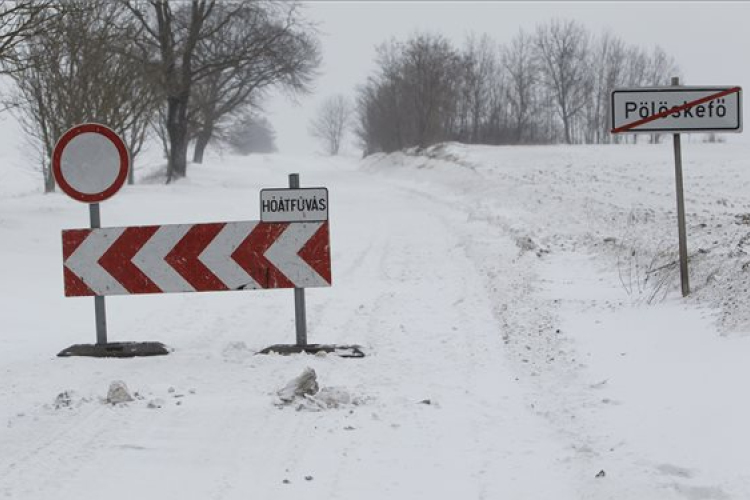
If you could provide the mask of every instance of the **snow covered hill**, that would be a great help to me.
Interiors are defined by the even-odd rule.
[[[175,349],[168,357],[133,359],[55,358],[69,344],[95,341],[92,300],[63,298],[60,229],[87,226],[87,207],[58,194],[37,194],[22,167],[4,171],[0,193],[0,374],[0,498],[79,500],[105,498],[204,499],[288,498],[397,499],[742,499],[750,497],[750,405],[743,396],[750,352],[746,241],[750,232],[748,145],[684,144],[685,182],[693,297],[681,299],[674,264],[676,241],[671,145],[603,147],[469,147],[450,143],[418,153],[381,155],[366,159],[272,156],[212,158],[205,166],[192,165],[190,178],[172,185],[144,184],[128,187],[101,207],[104,226],[257,220],[261,187],[286,187],[288,173],[299,172],[303,186],[329,187],[334,287],[307,291],[310,342],[361,343],[367,358],[257,356],[253,353],[270,344],[294,341],[293,304],[291,290],[120,297],[107,298],[110,340],[160,340]],[[275,392],[308,367],[314,368],[334,407],[281,403]],[[122,380],[137,395],[132,402],[114,405],[102,401],[112,380]]]

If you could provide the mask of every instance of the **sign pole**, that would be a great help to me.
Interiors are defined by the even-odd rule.
[[[688,255],[686,233],[686,228],[684,202],[682,165],[681,144],[681,138],[679,133],[673,133],[673,140],[675,163],[676,192],[677,204],[679,248],[681,284],[682,296],[686,298],[690,293],[688,262]],[[673,86],[680,86],[679,77],[673,77],[671,82]]]
[[[95,317],[96,327],[97,345],[107,345],[107,339],[106,310],[104,296],[94,296],[95,310]],[[101,227],[100,212],[100,207],[99,203],[89,203],[90,221],[91,229],[96,229]]]
[[[305,296],[305,292],[304,288],[295,288],[294,290],[295,306],[296,346],[307,346],[307,341],[306,317]],[[299,189],[299,173],[289,174],[289,187],[293,189]]]
[[[94,296],[96,336],[96,344],[76,344],[60,352],[57,356],[127,357],[169,354],[169,350],[163,344],[156,342],[145,342],[109,343],[107,337],[105,295],[111,295],[114,288],[120,287],[115,276],[106,277],[107,271],[100,261],[104,251],[101,244],[113,244],[112,239],[90,239],[92,234],[108,230],[101,228],[100,203],[116,194],[126,182],[130,165],[130,156],[126,145],[120,136],[107,126],[96,123],[84,123],[72,127],[59,138],[52,152],[52,171],[58,187],[74,200],[89,204],[90,230],[62,231],[65,296]],[[72,233],[76,235],[72,244],[68,235]]]
[[[672,77],[670,86],[646,88],[633,88],[613,89],[611,96],[611,114],[612,124],[611,133],[673,133],[673,138],[679,244],[679,252],[682,296],[687,297],[690,293],[682,166],[681,143],[681,132],[713,132],[718,131],[738,133],[742,131],[742,88],[738,86],[726,87],[708,87],[682,86],[678,77]]]

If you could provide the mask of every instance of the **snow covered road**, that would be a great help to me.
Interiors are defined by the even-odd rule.
[[[311,341],[362,343],[369,356],[361,360],[299,356],[294,358],[253,356],[254,351],[268,344],[292,340],[291,293],[273,292],[109,299],[110,332],[134,332],[125,339],[163,340],[177,350],[166,358],[121,360],[57,359],[50,356],[68,341],[89,341],[90,306],[77,299],[53,300],[60,309],[73,302],[75,310],[53,325],[36,318],[39,336],[12,364],[4,364],[5,376],[0,395],[6,426],[1,430],[0,493],[9,498],[131,498],[133,487],[153,498],[382,498],[384,494],[398,498],[492,498],[521,491],[529,498],[548,498],[570,488],[559,459],[564,453],[541,419],[530,411],[504,360],[502,333],[480,276],[468,257],[458,227],[467,215],[432,199],[358,173],[350,166],[339,164],[332,168],[302,174],[303,178],[326,183],[332,193],[334,288],[308,291]],[[276,407],[273,392],[307,365],[317,369],[322,386],[339,386],[362,403],[316,413]],[[57,234],[56,226],[69,226],[72,212],[86,209],[56,196],[6,201],[20,226],[26,203],[53,203],[63,214],[45,219],[34,231]],[[122,379],[144,399],[113,408],[100,402],[110,381]],[[158,208],[148,205],[160,187],[152,186],[130,196],[142,198],[137,211],[127,214],[128,223],[150,223]],[[209,200],[258,196],[245,186],[231,191],[221,184],[200,194]],[[12,294],[13,286],[3,286],[3,301],[19,314],[28,314],[27,296]],[[59,266],[58,243],[35,255]],[[205,214],[205,204],[193,218],[222,220],[221,206]],[[4,336],[7,354],[17,342],[31,342],[18,329],[15,337]],[[55,408],[55,395],[69,390],[71,406]],[[54,334],[80,323],[81,338]],[[59,271],[40,279],[59,292]],[[497,241],[506,252],[516,252],[513,241]],[[267,173],[270,182],[284,183],[284,176]],[[177,199],[193,186],[172,188]],[[31,234],[22,233],[21,244],[33,246]],[[21,284],[25,276],[4,269]],[[229,172],[210,173],[217,178]]]
[[[598,153],[527,149],[534,170],[525,165],[496,168],[503,154],[479,148],[470,155],[439,159],[390,157],[368,160],[281,157],[223,158],[193,169],[190,178],[174,185],[142,184],[128,188],[102,207],[105,226],[257,219],[259,189],[286,185],[286,173],[299,172],[303,186],[325,185],[330,191],[333,288],[307,291],[310,342],[360,343],[368,356],[362,359],[309,356],[256,356],[261,347],[294,340],[292,292],[288,290],[108,298],[110,340],[160,340],[176,349],[169,357],[132,359],[55,358],[54,354],[71,343],[94,342],[92,300],[62,297],[60,229],[86,225],[86,207],[58,195],[7,192],[0,196],[0,301],[3,319],[0,344],[0,498],[77,500],[141,498],[168,499],[401,499],[626,500],[739,499],[750,490],[742,450],[748,436],[741,422],[750,405],[724,397],[746,373],[741,358],[750,348],[741,336],[723,344],[709,312],[673,301],[645,309],[624,292],[608,249],[595,247],[629,203],[638,183],[632,175],[602,186],[584,170],[566,167],[570,162],[595,165]],[[314,412],[306,405],[279,406],[275,392],[306,367],[315,368],[321,386],[339,390],[341,406]],[[693,438],[701,424],[717,429],[711,409],[687,401],[695,394],[737,417],[709,441]],[[101,402],[113,380],[123,380],[137,396],[134,402],[114,406]],[[667,316],[682,315],[680,327],[654,343]],[[664,365],[673,370],[672,378],[657,384]],[[668,348],[683,338],[691,339],[683,350]],[[711,372],[720,359],[726,362],[724,373]],[[725,391],[711,391],[715,383],[731,384]],[[696,365],[701,377],[688,377]]]

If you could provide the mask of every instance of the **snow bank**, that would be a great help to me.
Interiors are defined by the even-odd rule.
[[[448,190],[440,196],[456,196],[449,202],[464,206],[471,218],[502,226],[516,238],[521,250],[533,250],[536,244],[546,251],[582,251],[601,256],[609,267],[617,270],[620,283],[632,302],[658,302],[679,289],[674,169],[671,141],[659,145],[501,147],[473,146],[450,143],[388,155],[376,155],[364,161],[364,170],[393,176],[426,189],[427,184]],[[750,332],[750,294],[745,293],[750,285],[750,258],[747,247],[750,240],[750,204],[746,194],[750,185],[746,159],[750,154],[750,144],[706,144],[684,141],[683,154],[689,254],[691,262],[692,302],[719,309],[721,329],[728,334]]]
[[[597,483],[584,488],[592,498],[744,498],[748,496],[747,422],[750,417],[750,405],[738,396],[749,373],[750,305],[746,243],[750,240],[747,159],[750,147],[742,144],[686,144],[683,150],[692,296],[681,299],[676,258],[677,236],[672,145],[584,147],[492,147],[449,144],[421,152],[411,151],[365,159],[363,169],[429,198],[467,215],[454,229],[465,239],[462,245],[486,279],[486,285],[501,323],[508,358],[529,387],[528,401],[535,412],[569,438],[575,461],[589,463]],[[510,255],[499,241],[508,234],[521,251]],[[535,254],[537,246],[547,251]]]

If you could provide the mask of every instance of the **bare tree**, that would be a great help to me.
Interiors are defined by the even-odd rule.
[[[510,103],[516,144],[522,144],[531,141],[531,124],[535,103],[538,81],[538,71],[533,54],[533,47],[531,39],[522,30],[512,40],[510,45],[503,50],[502,63],[509,77],[507,96]]]
[[[608,33],[604,33],[592,43],[590,76],[591,91],[584,110],[585,126],[585,143],[598,143],[609,142],[611,135],[609,131],[610,109],[610,96],[613,89],[617,86],[624,84],[624,72],[626,53],[626,46],[622,40]]]
[[[119,44],[133,34],[133,27],[121,23],[124,12],[120,5],[102,0],[67,0],[56,2],[54,15],[44,29],[14,46],[12,62],[8,64],[10,74],[16,85],[12,98],[13,108],[38,153],[46,191],[53,191],[55,186],[50,166],[52,149],[58,138],[73,125],[93,121],[108,125],[125,138],[133,159],[139,153],[156,100],[142,68],[116,50]]]
[[[319,108],[315,118],[310,122],[309,129],[310,134],[319,139],[328,154],[333,155],[338,155],[351,119],[352,109],[347,99],[342,95],[339,94],[328,97]]]
[[[16,51],[17,46],[25,41],[28,37],[38,34],[43,31],[47,23],[57,10],[51,8],[54,0],[23,0],[9,1],[0,1],[0,62],[4,64],[0,68],[5,72],[19,68],[23,62],[17,58],[20,54]]]
[[[646,52],[641,47],[635,46],[630,46],[627,52],[626,63],[626,75],[625,79],[628,86],[637,87],[646,85],[647,81],[647,76],[649,64],[649,58]]]
[[[378,48],[377,69],[358,90],[356,100],[358,119],[356,130],[366,154],[427,145],[446,140],[457,140],[468,143],[505,144],[566,142],[600,143],[620,140],[609,133],[610,94],[615,87],[627,85],[639,86],[664,84],[658,78],[676,70],[673,60],[657,47],[652,55],[637,47],[629,47],[620,39],[607,33],[594,40],[584,27],[574,22],[557,21],[538,26],[534,35],[528,36],[522,30],[498,53],[489,37],[476,38],[471,36],[459,52],[437,35],[416,35],[404,42],[391,41]]]
[[[624,68],[621,83],[631,87],[642,87],[668,84],[671,76],[678,76],[679,72],[676,62],[659,47],[654,47],[652,56],[641,47],[631,46],[627,49],[624,61]],[[635,143],[638,139],[638,135],[634,133],[629,139]],[[652,142],[658,141],[658,137],[654,133],[651,137]],[[619,140],[619,136],[614,139]]]
[[[452,137],[455,121],[461,78],[461,63],[460,56],[447,39],[439,35],[417,34],[403,43],[393,41],[378,48],[378,74],[370,79],[360,90],[358,98],[360,121],[358,132],[368,151],[389,151],[414,146],[424,147]]]
[[[655,46],[652,51],[646,71],[646,83],[650,86],[667,86],[671,84],[671,77],[675,76],[679,76],[679,68],[674,58],[670,56],[659,46]]]
[[[491,116],[497,112],[499,103],[494,99],[497,95],[496,88],[504,84],[495,44],[486,34],[478,38],[472,36],[468,38],[461,55],[461,77],[457,115],[457,139],[471,143],[484,142],[497,142],[498,137],[489,137],[487,126]],[[495,135],[500,131],[494,130]]]
[[[403,63],[402,74],[404,88],[408,104],[407,108],[412,117],[411,124],[413,137],[412,144],[425,147],[445,139],[448,135],[446,126],[453,114],[457,94],[460,59],[458,54],[445,37],[437,35],[420,34],[407,41],[402,54]]]
[[[186,176],[187,170],[187,152],[189,140],[188,109],[191,92],[195,81],[222,68],[226,61],[205,61],[199,65],[195,64],[197,45],[217,32],[228,22],[237,7],[225,13],[222,19],[214,23],[207,22],[216,9],[216,0],[193,0],[189,3],[180,4],[173,10],[172,3],[166,0],[120,0],[138,22],[140,27],[139,34],[135,41],[137,47],[132,54],[141,58],[143,64],[158,73],[158,83],[166,99],[165,128],[169,145],[168,150],[167,181]]]
[[[119,0],[128,8],[141,27],[140,36],[136,38],[137,54],[144,64],[152,66],[159,75],[159,85],[166,99],[166,106],[164,127],[169,144],[168,148],[167,181],[186,176],[187,171],[187,152],[189,143],[198,122],[197,115],[191,116],[191,101],[199,83],[206,82],[209,95],[222,86],[222,78],[228,75],[236,76],[223,81],[235,82],[246,77],[248,68],[258,61],[259,54],[274,48],[278,38],[265,39],[261,45],[254,30],[254,26],[245,24],[248,15],[279,5],[286,5],[286,28],[298,22],[296,3],[283,3],[270,0],[249,2],[209,0],[193,0],[181,3],[164,0]],[[205,130],[212,130],[217,115],[215,108],[201,126]],[[206,142],[205,136],[210,138],[207,131],[202,140]],[[240,90],[240,96],[247,90]]]
[[[679,69],[674,59],[670,56],[659,46],[655,46],[648,61],[646,73],[646,81],[648,86],[669,86],[671,83],[671,78],[675,76],[679,76]],[[650,142],[654,144],[660,141],[662,134],[650,134]]]
[[[536,33],[535,42],[544,83],[551,91],[555,99],[558,113],[563,124],[565,142],[571,145],[574,141],[574,132],[575,120],[587,102],[590,88],[588,48],[588,33],[581,25],[573,21],[554,21],[546,25],[539,26]]]
[[[223,139],[232,149],[236,154],[246,155],[254,153],[272,153],[277,150],[275,142],[275,133],[271,124],[265,117],[260,115],[249,108],[244,108],[236,117],[231,126],[227,130]]]
[[[235,63],[210,74],[195,84],[190,107],[190,120],[196,140],[193,161],[201,164],[205,149],[214,134],[215,129],[222,126],[222,121],[230,122],[233,114],[262,98],[263,93],[273,86],[295,93],[308,91],[316,68],[320,61],[318,41],[312,35],[313,29],[303,20],[295,3],[271,3],[249,2],[241,5],[240,9],[210,38],[203,40],[198,46],[196,58],[199,63],[219,60],[224,52],[235,52],[241,55]],[[222,3],[215,8],[224,11],[233,7]],[[234,45],[229,51],[223,47],[229,44]],[[224,16],[214,16],[217,20]]]
[[[610,131],[611,113],[610,96],[612,91],[617,87],[625,85],[626,74],[624,68],[627,57],[627,51],[625,43],[620,39],[615,37],[611,37],[608,42],[604,58],[601,62],[605,67],[604,72],[603,88],[599,95],[600,103],[600,114],[603,109],[603,119],[599,122],[600,130],[597,134],[598,138],[598,142],[609,142],[613,139]],[[619,141],[621,136],[617,135],[614,141]]]
[[[399,150],[405,147],[409,140],[406,136],[407,122],[409,118],[403,110],[406,99],[403,86],[399,84],[402,63],[400,55],[402,45],[392,40],[390,43],[383,44],[377,48],[377,61],[378,73],[368,78],[367,82],[358,89],[357,100],[358,124],[355,131],[361,142],[365,155],[382,151],[389,152]]]

